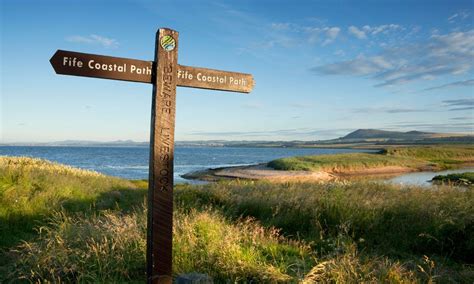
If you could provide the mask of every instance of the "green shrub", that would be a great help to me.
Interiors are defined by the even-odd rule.
[[[458,164],[474,161],[474,146],[419,146],[417,147],[406,147],[388,148],[379,153],[355,153],[324,155],[293,157],[279,159],[269,162],[268,166],[278,170],[328,171],[336,173],[340,172],[363,171],[361,170],[390,166],[395,166],[420,169],[429,166],[441,169],[449,168]]]

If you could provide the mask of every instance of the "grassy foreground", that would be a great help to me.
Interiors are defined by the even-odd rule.
[[[382,167],[392,166],[419,169],[428,167],[439,169],[447,169],[462,164],[470,162],[474,162],[474,146],[470,145],[464,146],[449,145],[451,146],[427,146],[387,148],[379,153],[357,153],[326,155],[307,156],[284,158],[271,161],[268,165],[273,168],[279,170],[296,170],[315,171],[344,172],[358,171]]]
[[[434,177],[433,177],[432,181],[436,183],[450,184],[459,185],[463,185],[470,186],[474,185],[474,172],[467,172],[463,173],[457,173],[445,175],[438,175]]]
[[[173,256],[175,274],[197,272],[210,274],[215,281],[312,283],[317,282],[379,282],[402,283],[437,282],[459,282],[472,283],[474,279],[474,194],[472,190],[458,190],[448,186],[433,190],[369,183],[280,183],[232,181],[199,186],[180,185],[175,188],[175,214]],[[77,282],[82,283],[143,282],[145,278],[146,218],[146,183],[122,180],[33,159],[0,157],[0,247],[0,282]]]

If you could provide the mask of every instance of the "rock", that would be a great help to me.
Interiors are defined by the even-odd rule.
[[[213,281],[211,277],[205,274],[194,273],[191,273],[187,274],[179,275],[176,279],[175,283],[180,284],[213,284]]]

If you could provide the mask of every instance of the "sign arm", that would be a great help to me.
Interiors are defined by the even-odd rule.
[[[153,83],[153,72],[156,68],[153,61],[147,61],[91,54],[61,50],[57,50],[50,60],[50,62],[57,74],[80,76],[127,81],[146,83]],[[255,84],[252,75],[243,73],[218,70],[206,68],[177,65],[176,71],[177,77],[176,82],[176,86],[245,93],[251,92]]]
[[[193,67],[181,65],[178,65],[177,85],[181,87],[186,87],[206,89],[227,91],[243,93],[250,93],[254,87],[255,83],[252,75],[243,73],[232,72],[198,67]]]

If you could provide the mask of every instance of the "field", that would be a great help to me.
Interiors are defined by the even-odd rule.
[[[303,283],[326,282],[351,283],[364,282],[415,283],[472,283],[474,278],[474,193],[471,189],[461,190],[447,185],[435,190],[364,182],[301,183],[273,183],[236,180],[199,186],[179,185],[175,187],[175,212],[173,258],[175,275],[192,272],[207,273],[217,282],[299,282]],[[0,157],[0,282],[77,282],[82,283],[145,282],[146,219],[146,182],[123,180],[34,159]]]
[[[400,167],[408,169],[419,170],[427,168],[434,169],[448,169],[462,164],[474,162],[474,146],[464,146],[427,146],[405,147],[392,147],[382,150],[378,153],[354,153],[329,155],[307,156],[284,158],[275,160],[270,162],[269,166],[278,170],[325,171],[336,173],[340,172],[345,173],[383,167]]]

